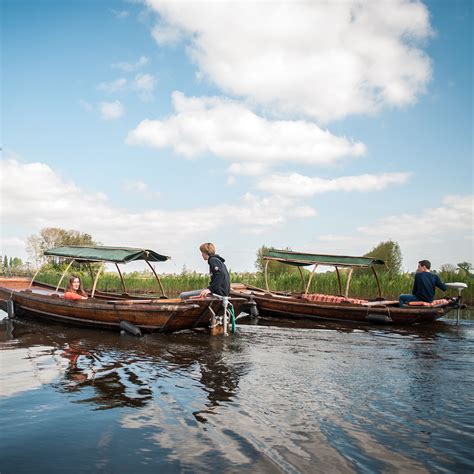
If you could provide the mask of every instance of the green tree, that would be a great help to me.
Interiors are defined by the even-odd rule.
[[[8,269],[8,259],[7,255],[5,255],[3,261],[3,268],[4,270]]]
[[[67,230],[60,228],[48,227],[50,228],[43,228],[38,235],[32,235],[27,238],[27,252],[30,257],[35,263],[37,265],[43,264],[45,261],[44,252],[56,247],[76,245],[91,246],[96,245],[96,242],[93,240],[91,235],[74,230]]]
[[[458,269],[456,266],[457,265],[449,264],[442,264],[440,268],[440,272],[444,273],[448,273],[452,274],[456,273]]]
[[[10,267],[13,269],[15,269],[22,266],[23,264],[23,263],[22,259],[17,257],[12,257],[14,258],[10,259]]]
[[[458,267],[459,271],[465,273],[466,275],[470,275],[471,273],[472,268],[473,268],[471,263],[467,262],[462,262],[457,264],[457,269]]]
[[[381,272],[385,272],[391,275],[400,275],[402,268],[402,255],[400,247],[398,243],[391,240],[380,243],[364,256],[377,258],[382,260],[385,262],[385,266],[381,267],[380,270]]]
[[[290,265],[286,265],[279,262],[270,260],[268,266],[268,274],[275,275],[275,276],[284,273],[300,273],[297,267]],[[257,256],[255,264],[255,267],[258,272],[264,272],[267,260],[263,256],[269,251],[274,249],[274,247],[270,247],[262,246],[257,251]],[[292,251],[288,246],[282,250],[287,250]]]

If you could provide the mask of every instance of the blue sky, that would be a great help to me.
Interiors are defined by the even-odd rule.
[[[103,244],[149,247],[174,258],[160,270],[179,273],[183,267],[205,272],[198,248],[203,241],[213,241],[234,271],[252,271],[257,249],[263,245],[313,252],[356,255],[365,253],[382,241],[391,239],[400,243],[406,270],[414,270],[419,259],[429,258],[435,269],[446,263],[473,262],[472,75],[472,1],[408,2],[289,2],[197,3],[142,1],[2,1],[2,104],[1,253],[26,258],[26,237],[53,226],[87,232]]]

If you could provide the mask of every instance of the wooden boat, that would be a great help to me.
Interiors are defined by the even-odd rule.
[[[150,262],[162,262],[171,258],[147,249],[116,247],[87,247],[72,246],[56,248],[45,252],[46,256],[56,257],[71,260],[56,288],[34,281],[39,272],[32,279],[10,278],[0,278],[0,307],[8,313],[10,317],[21,316],[53,320],[68,324],[83,325],[99,328],[114,329],[122,328],[137,335],[140,331],[169,333],[186,329],[205,328],[213,335],[227,332],[227,324],[231,315],[238,315],[247,303],[244,298],[237,296],[225,299],[217,295],[211,295],[205,298],[168,298],[165,294],[160,280]],[[74,261],[88,265],[92,273],[91,263],[114,263],[120,275],[124,291],[122,295],[95,291],[103,265],[101,265],[95,276],[92,289],[87,300],[72,300],[64,299],[64,291],[60,288],[61,282]],[[162,293],[160,297],[145,298],[129,295],[126,290],[124,279],[118,265],[141,260],[147,263],[156,277]]]
[[[270,250],[264,256],[266,290],[242,284],[232,284],[231,296],[244,296],[257,303],[258,314],[267,317],[296,318],[357,323],[377,323],[397,325],[412,325],[432,322],[446,315],[454,309],[461,307],[461,297],[460,293],[465,284],[446,284],[459,289],[459,296],[451,299],[435,300],[432,304],[421,302],[404,307],[399,307],[398,301],[388,300],[382,297],[379,279],[375,270],[375,265],[385,264],[382,260],[369,257],[358,257],[301,253],[283,250]],[[298,267],[302,280],[303,287],[301,292],[297,293],[278,291],[271,291],[268,286],[268,263],[274,261]],[[348,296],[352,273],[355,268],[371,268],[378,287],[378,297],[373,300],[354,298]],[[339,295],[311,294],[309,290],[315,271],[320,265],[331,266],[335,268],[339,285]],[[347,275],[345,290],[343,292],[340,272],[341,268],[346,269]],[[313,265],[307,284],[302,268]]]

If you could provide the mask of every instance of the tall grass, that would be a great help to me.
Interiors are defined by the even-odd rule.
[[[185,273],[177,275],[170,274],[159,276],[167,296],[173,297],[184,291],[194,290],[207,287],[209,283],[209,276],[196,273]],[[383,297],[390,299],[396,299],[402,293],[410,293],[413,285],[413,275],[408,273],[395,276],[381,273],[379,279]],[[135,272],[124,276],[127,293],[148,295],[153,294],[161,295],[161,291],[156,279],[149,273]],[[359,274],[355,271],[352,277],[349,290],[349,296],[370,299],[378,297],[378,291],[375,279],[372,275],[364,273]],[[293,273],[281,273],[277,275],[269,275],[269,289],[277,291],[299,292],[303,290],[300,275]],[[340,294],[337,276],[333,271],[327,273],[316,273],[313,277],[309,291],[313,293]],[[469,304],[474,304],[474,276],[455,274],[439,274],[444,282],[457,281],[465,282],[469,287],[463,291],[463,299]],[[104,291],[123,293],[122,284],[118,274],[106,272],[99,279],[97,289]],[[236,283],[242,283],[258,287],[265,288],[265,279],[263,273],[231,273],[231,282]],[[59,273],[50,271],[42,273],[37,277],[38,281],[56,285],[60,277]],[[79,272],[85,288],[92,289],[93,282],[89,274]],[[451,289],[446,293],[437,290],[436,298],[441,298],[445,295],[453,296],[458,293]],[[341,272],[342,293],[344,292],[347,276]]]

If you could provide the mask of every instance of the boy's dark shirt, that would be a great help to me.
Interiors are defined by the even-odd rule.
[[[444,291],[448,290],[447,289],[446,285],[443,283],[438,275],[428,272],[420,272],[416,273],[412,293],[414,295],[421,301],[429,302],[430,303],[433,301],[435,293],[435,288],[437,287]]]
[[[227,269],[224,263],[225,259],[218,255],[214,254],[209,257],[208,262],[210,268],[211,280],[210,284],[208,288],[212,293],[222,296],[228,296],[230,292],[230,277]]]

